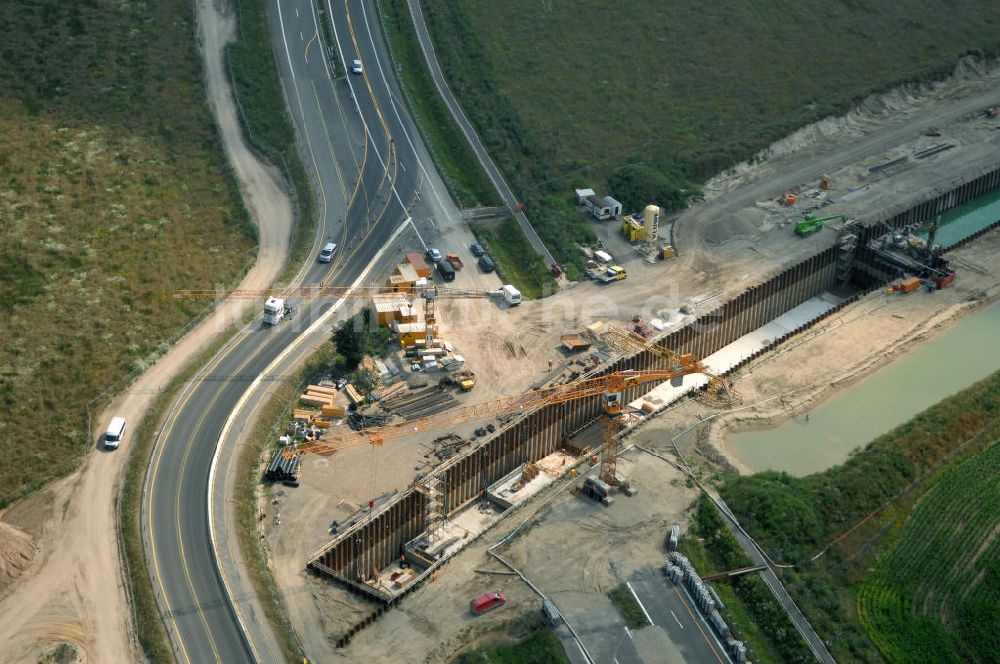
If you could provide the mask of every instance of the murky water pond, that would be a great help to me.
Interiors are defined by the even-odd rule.
[[[783,470],[795,475],[803,475],[823,470],[846,460],[850,452],[911,418],[931,405],[1000,369],[1000,303],[995,303],[960,320],[948,330],[901,357],[866,380],[836,395],[804,417],[799,417],[773,429],[735,434],[727,439],[727,449],[753,471],[769,469]]]

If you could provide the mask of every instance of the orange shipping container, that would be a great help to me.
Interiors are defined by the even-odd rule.
[[[921,283],[919,279],[915,277],[910,278],[905,280],[901,283],[900,287],[903,293],[907,294],[919,289]]]
[[[406,253],[406,260],[414,269],[419,277],[431,278],[431,273],[432,272],[421,254],[416,252]]]

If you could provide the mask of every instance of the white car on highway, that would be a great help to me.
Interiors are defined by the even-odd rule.
[[[351,70],[353,74],[358,75],[362,74],[363,70],[361,61],[355,58],[352,63],[352,68]]]

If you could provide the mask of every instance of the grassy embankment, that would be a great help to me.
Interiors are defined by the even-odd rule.
[[[628,628],[634,630],[646,626],[650,624],[645,615],[641,607],[631,593],[626,585],[623,582],[611,590],[608,595],[617,610],[625,621]]]
[[[314,381],[315,375],[329,366],[333,356],[331,343],[321,347],[293,377],[289,377],[269,388],[269,397],[261,406],[253,432],[248,437],[249,444],[241,449],[237,470],[238,483],[234,492],[241,498],[237,501],[236,514],[239,547],[246,559],[247,569],[257,595],[263,605],[266,618],[276,632],[286,662],[302,662],[302,648],[289,621],[277,587],[268,565],[264,541],[260,538],[257,495],[258,489],[270,493],[266,486],[261,488],[260,460],[274,452],[290,420],[291,412],[298,402],[298,398],[306,384]]]
[[[377,0],[383,27],[409,107],[438,169],[445,181],[454,200],[460,208],[500,205],[500,199],[471,147],[452,117],[437,90],[423,56],[405,0]],[[498,243],[490,251],[507,277],[527,297],[540,297],[545,282],[553,283],[546,267],[518,226],[505,223],[498,229],[505,238],[506,249]],[[476,231],[480,240],[486,239]]]
[[[581,259],[575,244],[591,240],[592,232],[584,218],[566,201],[575,186],[590,185],[600,192],[607,187],[632,210],[652,201],[674,212],[705,178],[751,155],[800,126],[845,110],[862,96],[909,81],[939,78],[954,69],[958,55],[977,49],[997,54],[999,18],[990,0],[953,4],[906,1],[865,5],[808,0],[791,6],[728,0],[715,2],[639,0],[625,5],[594,0],[566,3],[513,0],[501,3],[472,0],[421,0],[440,61],[455,94],[514,190],[524,201],[540,235],[563,262]]]
[[[1000,556],[996,533],[1000,500],[997,441],[1000,436],[1000,376],[999,372],[936,405],[877,439],[843,465],[801,479],[773,472],[729,479],[720,487],[721,494],[749,532],[756,536],[774,559],[797,564],[795,569],[782,572],[786,584],[838,661],[988,661],[995,651],[996,613],[983,608],[997,605],[996,563]],[[815,561],[811,558],[837,538],[841,538]]]
[[[712,584],[725,605],[720,611],[725,617],[736,635],[748,645],[751,651],[747,656],[751,661],[781,663],[790,662],[803,663],[814,661],[813,656],[769,588],[759,576],[752,574]],[[682,539],[679,549],[689,558],[702,576],[717,572],[751,566],[752,562],[723,522],[717,507],[703,494],[697,502],[694,518],[690,534],[694,536]]]
[[[251,143],[280,169],[293,201],[295,220],[288,259],[282,277],[288,279],[294,276],[305,259],[313,243],[317,219],[313,194],[308,177],[297,149],[295,132],[287,110],[273,50],[264,0],[239,0],[238,24],[239,36],[226,50],[241,117],[246,134]]]
[[[568,660],[559,641],[551,630],[545,629],[540,629],[514,644],[490,645],[482,646],[463,653],[454,660],[455,664],[567,664]]]
[[[557,289],[555,281],[547,269],[542,258],[533,248],[514,218],[509,217],[501,223],[483,222],[471,224],[471,229],[480,243],[497,264],[497,272],[505,283],[509,283],[517,287],[524,297],[536,299],[553,292]]]
[[[43,1],[0,3],[0,136],[0,305],[4,341],[0,350],[0,431],[0,506],[74,469],[96,442],[87,417],[159,356],[199,312],[177,306],[166,296],[174,289],[233,282],[253,261],[255,235],[223,156],[203,94],[202,71],[195,38],[191,3],[170,0],[151,5]]]
[[[457,204],[460,208],[500,205],[498,195],[480,165],[474,152],[450,114],[435,85],[424,59],[405,0],[377,0],[383,27],[407,102],[426,142],[437,167]]]
[[[333,343],[326,343],[316,351],[294,377],[290,377],[268,388],[269,397],[261,406],[253,431],[247,438],[251,443],[241,448],[237,471],[238,483],[234,492],[241,498],[237,501],[236,516],[239,547],[245,558],[254,589],[264,608],[265,615],[278,636],[285,662],[301,661],[302,655],[301,645],[288,618],[278,589],[268,564],[268,556],[264,541],[259,537],[258,490],[269,493],[269,488],[261,482],[260,461],[271,456],[279,446],[278,439],[288,426],[292,410],[298,405],[298,398],[306,385],[317,382],[320,376],[334,367],[339,375],[356,369],[357,363],[353,357],[345,357]],[[383,355],[388,342],[388,336],[383,327],[373,332],[365,320],[369,311],[365,309],[362,313],[344,322],[339,329],[353,332],[350,345],[361,354]],[[342,338],[345,332],[338,332],[336,336]]]
[[[129,581],[128,588],[139,641],[145,655],[150,662],[173,662],[173,655],[158,607],[143,547],[140,519],[143,484],[155,440],[170,405],[187,382],[191,380],[201,367],[208,363],[226,342],[230,335],[224,334],[218,337],[215,343],[178,374],[153,402],[142,420],[135,427],[121,491],[118,500],[118,524],[121,548]]]

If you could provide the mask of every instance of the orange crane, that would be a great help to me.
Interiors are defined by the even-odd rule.
[[[416,433],[435,430],[500,416],[527,412],[540,407],[603,395],[604,431],[602,441],[600,479],[611,486],[619,486],[623,482],[616,476],[616,464],[619,440],[618,435],[623,405],[623,393],[626,388],[652,381],[664,381],[703,371],[702,365],[690,355],[677,356],[677,363],[668,369],[641,371],[622,371],[475,404],[456,407],[437,414],[370,429],[340,433],[329,433],[318,439],[301,443],[286,449],[285,456],[307,453],[329,453],[361,445],[381,446],[387,440],[402,438]]]
[[[664,359],[673,364],[679,362],[682,357],[674,351],[659,345],[634,332],[612,326],[596,335],[611,347],[623,353],[645,351]],[[733,388],[730,381],[703,368],[700,372],[708,378],[708,384],[706,390],[706,395],[709,402],[720,405],[731,405],[740,401],[740,396]]]
[[[333,286],[321,283],[315,286],[301,286],[296,288],[250,289],[195,289],[174,291],[172,295],[173,299],[223,299],[228,298],[251,299],[266,299],[271,297],[311,299],[369,299],[376,295],[399,293],[410,294],[423,298],[425,302],[425,321],[429,328],[435,321],[435,302],[439,299],[478,299],[503,298],[503,290],[475,290],[443,288],[431,284],[404,289],[388,285]]]

